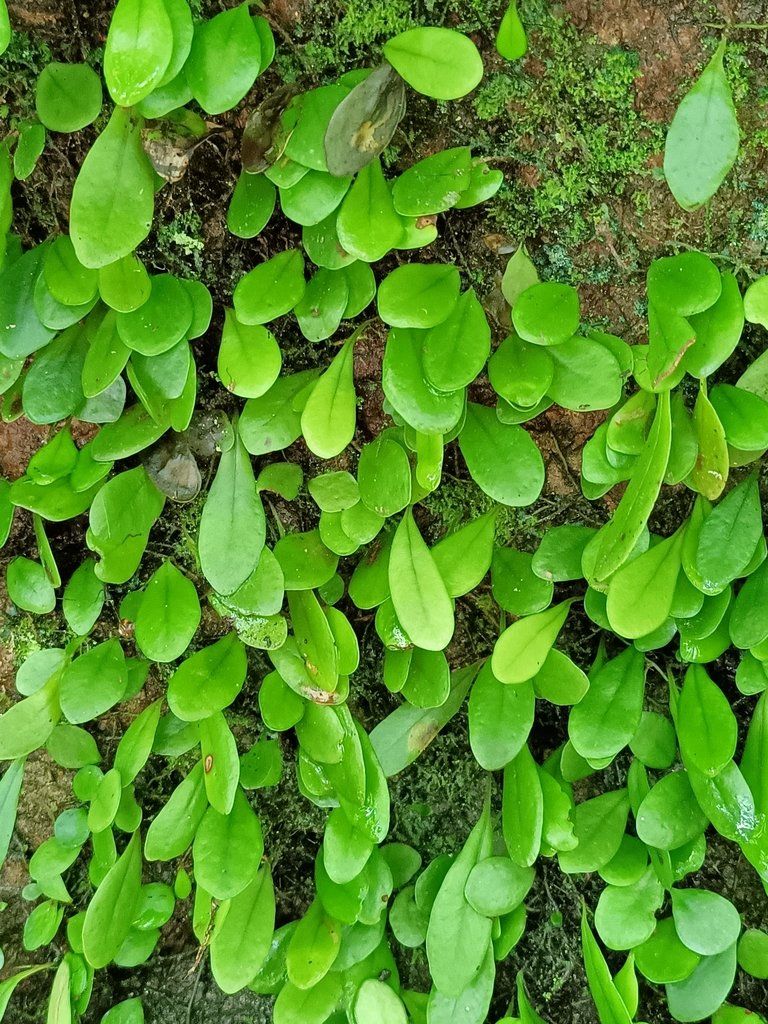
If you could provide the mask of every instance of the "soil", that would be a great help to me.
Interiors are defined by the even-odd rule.
[[[472,143],[506,173],[505,190],[489,205],[440,218],[440,239],[426,252],[430,259],[456,263],[481,297],[502,340],[505,314],[498,284],[508,255],[524,240],[542,276],[578,283],[584,318],[635,343],[645,340],[644,279],[649,261],[688,246],[705,248],[747,278],[768,271],[768,223],[761,218],[768,178],[768,147],[756,140],[765,115],[754,100],[765,87],[766,34],[735,30],[731,69],[738,85],[745,154],[708,211],[682,216],[659,173],[662,133],[686,87],[711,52],[718,24],[765,20],[764,4],[758,0],[522,0],[520,7],[529,30],[530,54],[512,69],[495,52],[492,33],[506,5],[500,0],[412,0],[409,12],[418,19],[467,27],[481,49],[490,82],[515,94],[487,116],[473,99],[450,106],[450,116],[435,116],[434,103],[414,96],[388,159],[391,172],[443,147]],[[280,80],[272,68],[237,113],[216,119],[217,131],[196,150],[185,178],[158,194],[155,229],[140,253],[152,270],[201,277],[213,293],[217,310],[209,335],[195,344],[203,408],[236,408],[214,379],[216,340],[235,282],[253,264],[301,239],[298,229],[278,217],[258,239],[242,241],[226,232],[226,208],[239,171],[238,139],[246,108]],[[491,1021],[505,1014],[520,969],[536,1009],[553,1021],[594,1024],[578,940],[582,898],[593,908],[601,887],[599,879],[565,877],[553,861],[539,860],[524,939],[499,969]],[[148,1024],[269,1024],[271,1001],[246,992],[230,998],[219,993],[191,930],[189,905],[180,904],[150,962],[136,970],[101,970],[84,1024],[94,1024],[118,1000],[142,994]],[[456,850],[480,813],[485,780],[468,747],[466,713],[462,710],[411,770],[392,780],[393,839],[414,843],[424,858]],[[616,57],[637,59],[637,74],[627,87],[648,155],[625,171],[606,173],[563,137],[603,110],[583,107],[575,76],[547,108],[533,108],[525,88],[545,83],[564,51],[563,38],[576,47],[573,62],[601,68]],[[47,59],[94,60],[105,38],[113,0],[9,0],[12,24],[30,36],[5,72],[0,58],[0,104],[30,113],[34,79]],[[550,525],[578,521],[598,526],[616,505],[620,490],[593,504],[580,495],[581,450],[603,417],[552,408],[527,425],[546,461],[546,487],[540,502],[505,526],[517,545],[530,550]],[[54,816],[72,803],[71,776],[40,752],[28,760],[15,837],[0,882],[0,898],[10,905],[0,918],[6,973],[21,962],[51,962],[64,944],[23,955],[19,933],[28,908],[19,898],[30,854],[51,833]],[[280,69],[310,85],[333,77],[335,66],[352,67],[378,57],[380,37],[361,43],[343,19],[349,4],[326,0],[266,0],[264,10],[286,55]],[[311,897],[313,865],[325,814],[296,795],[292,740],[284,736],[285,775],[278,787],[256,794],[275,878],[280,924],[303,912]],[[69,197],[78,168],[96,132],[53,137],[32,177],[14,187],[17,229],[29,244],[67,227]],[[388,425],[380,384],[385,335],[374,323],[355,348],[355,375],[360,407],[356,442],[331,468],[354,468],[354,451]],[[0,591],[0,709],[14,699],[13,673],[29,651],[64,642],[64,625],[20,615]],[[765,894],[753,870],[714,835],[705,868],[694,880],[732,897],[750,926],[768,925]],[[355,714],[369,730],[398,704],[381,682],[381,653],[370,616],[346,606],[361,641],[362,662],[351,701]],[[432,542],[483,507],[455,445],[446,452],[446,478],[453,486],[420,510],[422,528]],[[487,622],[488,586],[457,604],[458,639],[449,652],[459,665],[490,652],[497,624]],[[15,480],[52,431],[21,419],[0,425],[0,472]],[[252,651],[250,683],[232,709],[232,723],[244,750],[260,731],[255,690],[268,662]],[[163,692],[164,680],[155,674],[141,696],[96,724],[97,739],[109,762],[121,730],[140,709]],[[279,325],[286,371],[327,364],[335,349],[333,341],[309,347],[292,322]],[[51,978],[42,973],[21,986],[5,1019],[14,1024],[42,1021]],[[170,504],[152,540],[150,556],[180,550],[184,529],[192,530],[200,503],[182,513]],[[565,739],[566,713],[542,702],[531,744],[538,761]],[[183,763],[143,774],[137,795],[150,817],[182,777]],[[82,560],[86,518],[50,530],[65,578]],[[575,612],[566,639],[568,652],[586,669],[597,649],[598,632],[585,615]],[[581,176],[585,199],[537,206],[548,187],[572,163]],[[37,554],[30,518],[17,514],[9,543],[0,555],[0,577],[10,557]],[[287,527],[309,530],[317,519],[313,503],[274,501]],[[640,1016],[650,1024],[668,1024],[663,992],[642,984]],[[733,998],[745,1006],[765,1010],[765,991],[741,971]],[[422,988],[429,983],[423,956],[399,954],[403,981]],[[312,476],[321,466],[299,441],[286,454]],[[224,626],[210,613],[196,642],[211,642]],[[666,493],[660,514],[675,515],[688,492]],[[382,22],[398,0],[371,0],[370,9]],[[235,0],[197,3],[207,13],[234,6]],[[118,587],[103,634],[117,626]],[[472,400],[491,402],[490,387],[480,381]],[[518,128],[532,108],[537,112],[535,132]],[[743,732],[752,704],[735,703]],[[74,426],[80,444],[88,437],[86,425]],[[723,663],[720,670],[732,685],[733,666]],[[560,107],[575,116],[573,125],[563,124]],[[620,765],[613,783],[620,786],[626,765]]]

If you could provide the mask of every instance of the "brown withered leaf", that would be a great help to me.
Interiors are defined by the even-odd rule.
[[[298,94],[298,87],[294,84],[287,84],[282,86],[263,100],[261,104],[249,115],[243,134],[241,146],[241,158],[243,169],[248,173],[255,174],[262,173],[282,155],[296,121],[298,110],[293,111],[292,105]]]
[[[325,134],[324,145],[328,170],[334,176],[344,177],[353,175],[367,165],[386,148],[405,112],[405,83],[389,64],[384,64],[357,85],[334,111]]]

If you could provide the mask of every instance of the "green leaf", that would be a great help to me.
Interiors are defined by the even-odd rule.
[[[516,0],[511,0],[503,17],[496,36],[496,48],[499,54],[509,60],[517,60],[524,56],[528,50],[526,34],[518,12]]]
[[[425,377],[433,387],[442,392],[454,391],[469,385],[483,369],[490,351],[490,329],[482,306],[478,300],[472,288],[461,295],[448,316],[439,324],[428,331],[423,344],[423,367]]]
[[[693,210],[707,202],[717,191],[732,167],[738,154],[740,136],[731,89],[723,65],[726,42],[724,38],[702,74],[680,103],[667,134],[664,158],[664,171],[669,187],[678,203],[686,210]]]
[[[397,178],[393,186],[393,199],[397,213],[407,217],[429,216],[444,212],[454,206],[469,186],[471,178],[471,151],[469,147],[458,147],[441,151],[414,164]]]
[[[553,364],[552,380],[547,388],[547,396],[564,408],[580,412],[612,408],[621,397],[624,380],[619,363],[611,352],[596,340],[579,336],[574,336],[555,346],[548,352]]]
[[[79,724],[94,719],[108,710],[123,698],[128,684],[127,668],[124,655],[119,639],[113,638],[95,646],[74,660],[65,668],[61,677],[61,708],[66,718],[73,724]]]
[[[700,957],[684,945],[678,937],[672,917],[667,917],[658,921],[654,932],[649,939],[635,949],[636,964],[641,973],[650,981],[656,984],[664,984],[683,980],[690,975],[699,962]]]
[[[379,158],[377,157],[359,172],[341,206],[336,223],[339,247],[351,256],[369,263],[375,262],[382,258],[402,240],[404,232],[404,223],[394,208],[390,188],[384,177]]]
[[[35,288],[45,250],[42,246],[30,250],[0,272],[0,352],[11,359],[23,358],[46,345],[54,336],[55,331],[43,325],[36,311],[33,299]]]
[[[0,718],[0,757],[4,760],[13,760],[23,757],[42,746],[46,743],[61,715],[59,700],[59,672],[54,672],[50,679],[30,696],[12,705]]]
[[[445,875],[431,910],[427,932],[426,947],[430,971],[435,989],[447,996],[458,996],[472,983],[481,968],[491,941],[491,920],[472,909],[465,896],[465,886],[476,864],[490,855],[491,838],[490,827],[490,809],[486,803],[483,813]]]
[[[418,330],[395,328],[388,332],[382,371],[382,385],[386,399],[401,418],[415,430],[428,435],[443,435],[452,431],[459,423],[464,412],[465,398],[462,390],[445,393],[437,392],[425,379],[423,363],[425,333]]]
[[[260,822],[250,807],[244,793],[238,787],[232,809],[226,816],[211,807],[205,813],[195,835],[193,852],[196,881],[207,891],[218,900],[231,899],[244,891],[255,877],[263,852],[263,841]]]
[[[17,556],[7,565],[6,582],[9,597],[18,608],[39,615],[50,613],[55,608],[56,602],[55,590],[41,564],[22,556]]]
[[[729,357],[739,343],[744,325],[745,307],[736,278],[731,274],[721,274],[721,290],[718,300],[707,309],[690,317],[689,322],[695,333],[696,343],[685,354],[683,364],[687,372],[699,377],[709,376]]]
[[[300,164],[311,169],[324,172],[328,169],[326,164],[324,140],[332,115],[338,106],[348,96],[348,89],[340,82],[311,89],[303,94],[297,104],[298,120],[285,145],[285,155]]]
[[[427,650],[440,651],[448,645],[454,632],[454,619],[452,603],[436,564],[417,527],[411,510],[407,509],[397,527],[391,549],[389,564],[389,581],[392,598],[398,618],[414,644]]]
[[[686,771],[674,771],[660,779],[642,800],[636,815],[636,827],[639,838],[648,845],[662,850],[675,850],[693,840],[704,832],[707,826],[707,818],[699,808]]]
[[[526,683],[516,686],[502,684],[493,674],[490,661],[486,661],[472,688],[468,708],[470,745],[477,762],[487,771],[495,771],[502,768],[518,755],[527,740],[534,721],[535,699],[532,684]]]
[[[512,319],[515,329],[522,339],[534,344],[549,346],[561,344],[574,335],[578,329],[580,321],[580,311],[578,295],[574,287],[551,282],[533,284],[517,295],[512,312]]]
[[[130,724],[120,740],[115,754],[114,767],[119,773],[123,786],[130,784],[136,777],[146,763],[152,750],[162,707],[162,699],[158,699],[143,710]]]
[[[705,520],[699,532],[695,555],[695,569],[705,583],[707,590],[721,589],[742,574],[748,565],[762,536],[763,530],[760,498],[756,473],[752,474],[729,492]]]
[[[364,446],[361,451],[357,470],[360,499],[372,511],[383,516],[395,515],[409,504],[411,497],[411,470],[407,453],[401,444],[384,435],[380,435],[374,441]]]
[[[732,947],[715,956],[703,958],[686,979],[666,986],[667,1001],[670,1012],[674,1019],[681,1021],[697,1021],[702,1020],[716,1012],[730,992],[734,981],[736,970],[736,943]]]
[[[219,712],[215,713],[200,721],[199,729],[201,752],[205,769],[204,779],[207,796],[212,808],[222,815],[229,815],[238,792],[238,787],[240,767],[236,741],[223,714]]]
[[[286,959],[289,982],[302,990],[311,989],[328,973],[339,953],[341,938],[339,924],[325,913],[320,902],[316,899],[311,905],[299,923],[288,945]]]
[[[702,666],[693,664],[687,671],[677,710],[677,731],[683,760],[708,776],[717,775],[731,760],[735,752],[737,740],[737,722],[729,703],[719,686],[711,680]]]
[[[455,598],[467,594],[478,586],[489,570],[493,554],[496,522],[496,510],[491,510],[443,539],[432,550],[432,554],[450,597]]]
[[[429,264],[406,264],[395,269],[380,283],[377,301],[379,315],[384,322],[391,326],[409,328],[431,328],[443,322],[451,313],[459,297],[460,280],[458,271],[453,265]]]
[[[304,258],[298,249],[289,249],[256,266],[239,281],[234,292],[234,304],[236,316],[242,324],[251,325],[264,324],[292,310],[302,298],[306,287],[304,275]]]
[[[596,1008],[600,1024],[631,1024],[631,1017],[613,981],[608,966],[589,926],[586,913],[586,906],[582,910],[581,927],[582,949],[589,988]]]
[[[274,931],[275,907],[275,897],[269,866],[262,867],[252,882],[241,892],[220,908],[217,914],[210,946],[212,972],[218,986],[228,994],[238,992],[252,980],[259,970],[269,951]]]
[[[208,808],[208,801],[204,781],[204,764],[200,760],[172,793],[157,815],[153,818],[146,835],[144,855],[148,861],[162,860],[169,861],[182,855],[188,848],[196,834],[201,821]]]
[[[95,575],[95,562],[91,559],[86,559],[75,571],[65,587],[62,602],[62,610],[68,625],[77,636],[84,636],[88,634],[98,619],[104,603],[105,597],[103,583]]]
[[[479,667],[478,663],[452,673],[451,679],[451,692],[445,703],[438,708],[418,709],[406,704],[400,706],[372,730],[370,739],[386,777],[392,777],[414,762],[456,713],[463,702]]]
[[[747,452],[761,452],[768,448],[768,402],[760,396],[740,388],[725,384],[718,384],[710,392],[710,400],[720,421],[729,445]]]
[[[283,360],[280,348],[271,331],[258,325],[250,327],[239,322],[237,317],[231,309],[225,309],[224,314],[224,326],[218,358],[218,376],[227,390],[244,398],[257,398],[266,393],[279,376]]]
[[[353,1006],[354,1018],[357,1024],[407,1024],[409,1019],[402,1001],[389,985],[383,981],[373,978],[369,978],[364,981],[357,992]]]
[[[571,712],[568,725],[569,736],[574,747],[581,756],[589,760],[601,760],[613,757],[630,742],[635,733],[641,718],[645,684],[645,659],[643,654],[630,647],[617,657],[605,663],[591,680],[590,687],[581,701]]]
[[[664,539],[636,558],[624,563],[612,576],[609,583],[606,610],[611,627],[618,635],[631,639],[642,637],[661,627],[670,615],[677,582],[681,569],[681,553],[685,528],[680,528],[672,537]]]
[[[0,984],[0,1020],[4,1019],[4,1015],[11,997],[17,986],[27,978],[41,971],[50,969],[50,964],[42,964],[35,966],[24,968],[4,980]],[[2,6],[0,9],[0,54],[3,50],[2,21],[2,15],[5,10],[5,0],[0,0]]]
[[[102,1017],[101,1024],[144,1024],[145,1018],[142,1003],[138,996],[122,1001],[113,1007]]]
[[[137,310],[116,314],[116,324],[119,336],[125,345],[144,356],[157,356],[170,350],[186,336],[191,327],[194,309],[190,295],[179,279],[170,274],[160,274],[152,277],[149,297]]]
[[[518,426],[501,424],[493,410],[474,403],[468,403],[466,421],[459,436],[459,445],[472,477],[486,494],[505,505],[516,507],[532,504],[539,495],[544,483],[544,465],[539,451],[527,432]]]
[[[207,114],[216,115],[235,107],[251,88],[261,69],[262,56],[260,38],[249,12],[247,3],[220,13],[208,20],[197,23],[190,53],[183,70],[194,97]]]
[[[694,420],[698,449],[698,453],[694,467],[685,479],[686,484],[706,498],[713,501],[721,495],[729,475],[729,454],[724,430],[715,410],[702,388],[697,397],[694,410]]]
[[[111,97],[118,107],[134,106],[150,93],[163,79],[173,53],[173,30],[163,0],[119,0],[111,19],[104,55],[104,75]]]
[[[559,850],[558,857],[560,869],[567,873],[586,873],[599,870],[609,863],[619,849],[625,830],[629,808],[627,789],[608,792],[578,804],[573,812],[574,834],[579,843],[572,850]]]
[[[535,862],[540,852],[544,810],[543,795],[538,768],[527,745],[523,744],[521,750],[504,768],[502,815],[502,825],[505,844],[511,860],[520,867],[529,867]]]
[[[131,253],[148,235],[152,221],[154,205],[154,184],[152,167],[142,149],[138,126],[133,122],[129,111],[118,107],[86,157],[74,186],[70,217],[72,238],[79,260],[87,267],[103,267]]]
[[[587,550],[592,550],[594,579],[598,581],[608,579],[627,559],[635,547],[645,527],[658,495],[668,462],[671,444],[671,411],[668,393],[661,393],[659,397],[653,424],[642,452],[632,472],[628,486],[610,522],[600,530]]]
[[[102,557],[96,568],[96,575],[106,583],[124,583],[132,576],[138,566],[147,543],[149,532],[163,509],[164,497],[151,481],[143,467],[140,466],[110,479],[94,498],[90,512],[90,525],[86,538],[89,547]]]
[[[494,674],[503,684],[519,684],[531,679],[540,671],[564,624],[572,601],[564,601],[542,612],[519,619],[507,628],[496,641],[491,661]]]
[[[536,696],[558,705],[574,705],[579,703],[589,689],[590,683],[586,675],[568,656],[553,648],[547,656],[541,669],[533,678],[533,687]]]
[[[308,370],[278,379],[264,396],[258,399],[247,400],[238,424],[240,436],[250,454],[261,455],[286,448],[301,435],[300,415],[301,397],[313,383],[316,377],[316,371]]]
[[[135,636],[137,645],[143,654],[152,661],[163,663],[174,661],[184,653],[196,632],[201,616],[200,606],[194,585],[170,561],[166,561],[150,578],[145,588],[135,623]]]
[[[275,208],[277,195],[275,187],[263,174],[251,174],[242,171],[234,190],[227,213],[227,225],[229,232],[238,237],[247,239],[257,237],[266,226],[271,218]]]
[[[10,43],[12,34],[6,0],[0,0],[0,55],[5,52]],[[22,980],[20,976],[18,980]]]
[[[135,832],[123,853],[109,871],[100,885],[87,908],[83,928],[83,952],[89,964],[94,968],[103,968],[114,959],[130,930],[141,888],[141,850],[139,833]]]
[[[19,135],[14,153],[14,173],[17,180],[25,180],[33,173],[46,144],[46,132],[44,126],[35,120],[31,122],[22,122],[18,128]]]
[[[0,780],[0,868],[2,868],[6,858],[15,827],[17,808],[24,772],[25,758],[21,757],[11,762]]]
[[[619,950],[631,949],[645,941],[652,935],[656,925],[655,913],[661,905],[664,897],[664,890],[656,875],[654,867],[649,867],[638,881],[627,885],[608,885],[601,894],[595,912],[595,926],[604,944],[610,949]]]
[[[685,945],[694,952],[704,956],[712,956],[723,952],[735,945],[741,930],[741,920],[738,912],[731,902],[719,894],[701,889],[673,889],[671,893],[673,917],[677,933]]]
[[[256,567],[264,547],[266,526],[263,505],[257,491],[251,461],[239,436],[231,447],[223,453],[201,517],[198,550],[202,570],[206,578],[216,591],[222,594],[232,594],[249,577]]]
[[[357,331],[345,343],[312,389],[301,416],[301,429],[308,447],[318,457],[326,459],[334,458],[344,450],[354,437],[356,422],[356,397],[354,385],[354,344],[357,337]]]
[[[435,99],[448,100],[461,98],[474,89],[482,79],[483,69],[482,59],[475,45],[468,37],[449,29],[428,27],[410,29],[391,38],[384,46],[384,56],[395,69],[413,89]]]
[[[738,961],[741,968],[753,977],[764,980],[768,977],[768,933],[755,928],[750,928],[743,933],[738,945]]]
[[[303,297],[294,310],[302,334],[311,342],[318,342],[331,337],[337,330],[346,309],[349,297],[349,290],[346,274],[342,271],[336,271],[320,268],[312,277],[306,287]]]

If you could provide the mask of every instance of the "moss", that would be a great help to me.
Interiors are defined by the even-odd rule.
[[[185,211],[178,212],[169,223],[158,225],[156,237],[156,248],[168,271],[182,277],[188,277],[191,270],[197,279],[204,279],[203,252],[205,248],[202,219],[196,211],[191,208]]]
[[[23,32],[13,32],[8,49],[3,54],[0,64],[0,93],[8,92],[6,97],[15,119],[22,120],[34,115],[35,90],[38,76],[52,58],[51,50],[46,43]]]
[[[66,630],[60,617],[56,614],[37,616],[15,610],[4,617],[0,631],[0,646],[8,649],[17,665],[21,664],[28,656],[42,649],[51,647],[62,646],[63,640]]]
[[[604,215],[604,197],[627,194],[635,176],[644,172],[650,156],[662,147],[663,128],[644,119],[635,108],[634,84],[639,72],[638,54],[621,48],[600,46],[579,34],[573,25],[538,1],[526,5],[532,57],[492,77],[476,96],[473,104],[479,121],[488,124],[487,137],[476,141],[500,151],[518,170],[492,203],[492,211],[502,228],[514,238],[548,235],[567,249],[591,237]]]

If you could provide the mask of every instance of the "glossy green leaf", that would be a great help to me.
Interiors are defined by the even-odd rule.
[[[163,0],[119,0],[111,19],[104,55],[104,75],[111,96],[117,106],[132,107],[150,93],[161,82],[170,62],[173,50],[173,29]]]
[[[274,930],[275,898],[269,866],[265,866],[259,870],[253,881],[227,904],[222,909],[217,915],[210,946],[211,958],[211,969],[217,984],[224,992],[231,994],[245,987],[257,973],[269,951]]]
[[[303,256],[299,250],[289,249],[272,257],[254,268],[239,281],[234,292],[234,305],[237,318],[242,324],[251,325],[264,324],[290,311],[301,300],[306,287]]]
[[[444,583],[433,558],[421,535],[410,510],[406,510],[396,530],[389,559],[389,580],[392,597],[397,615],[413,643],[427,650],[438,651],[444,649],[450,641],[454,630],[453,607]]]
[[[479,84],[483,73],[482,61],[476,47],[469,38],[448,28],[412,28],[388,40],[384,47],[384,55],[389,62],[413,89],[433,98],[443,100],[458,99],[470,92]]]
[[[310,451],[321,458],[330,459],[340,454],[354,437],[356,422],[356,397],[354,383],[354,345],[357,335],[353,335],[344,344],[328,368],[320,377],[309,396],[301,416],[301,429]]]
[[[384,177],[378,156],[360,171],[341,205],[336,223],[340,248],[353,257],[372,264],[380,259],[400,243],[404,232],[404,223],[394,208],[390,188]]]
[[[193,852],[196,881],[211,895],[220,900],[231,899],[246,890],[256,875],[263,851],[263,841],[260,823],[242,792],[238,788],[232,810],[227,814],[221,814],[211,806],[205,813],[195,835]]]
[[[232,310],[226,310],[223,333],[218,355],[218,375],[225,387],[232,393],[244,398],[256,398],[265,394],[277,380],[282,362],[282,355],[274,335],[266,328],[260,325],[247,325],[240,323]]]
[[[90,965],[95,968],[104,967],[114,959],[130,929],[139,895],[141,882],[141,854],[140,839],[137,831],[132,837],[128,845],[99,886],[87,909],[83,929],[83,952]]]
[[[243,444],[238,438],[232,446],[222,454],[220,464],[207,498],[201,519],[198,543],[198,552],[203,573],[217,592],[231,594],[244,583],[256,567],[264,547],[266,526],[263,506],[257,490],[250,460]]]
[[[523,744],[519,752],[504,768],[502,815],[502,827],[505,844],[510,857],[520,867],[529,867],[534,863],[540,851],[544,815],[543,794],[538,770],[527,744]]]
[[[586,913],[586,907],[583,908],[581,920],[581,930],[582,950],[589,989],[596,1008],[600,1024],[631,1024],[631,1017],[610,973],[608,966],[589,926]]]
[[[503,684],[522,683],[534,677],[541,669],[567,617],[571,602],[564,601],[542,612],[522,618],[510,625],[501,635],[495,645],[491,661],[494,674]]]
[[[528,434],[520,427],[502,425],[492,409],[469,402],[466,421],[459,436],[459,445],[472,477],[485,493],[501,503],[514,507],[532,504],[540,494],[544,481],[544,466],[540,453]]]
[[[716,775],[730,762],[735,751],[737,739],[737,722],[727,699],[717,684],[712,681],[703,667],[693,664],[687,671],[678,706],[677,719],[677,729],[681,752],[686,764],[690,764],[706,775]]]
[[[74,185],[70,214],[71,237],[79,260],[86,267],[99,268],[104,267],[130,254],[147,236],[150,230],[154,206],[154,183],[152,167],[142,148],[139,129],[128,110],[118,107],[86,157]],[[127,0],[135,4],[139,0]]]
[[[490,661],[486,661],[472,688],[468,707],[469,721],[469,735],[472,751],[479,764],[487,771],[499,770],[516,757],[527,740],[534,721],[535,698],[532,686],[527,683],[516,686],[508,686],[498,681],[493,674]]]
[[[184,68],[185,75],[194,97],[206,113],[212,115],[220,114],[236,106],[250,89],[259,73],[262,59],[260,38],[245,3],[230,10],[223,11],[209,20],[196,24],[191,50]]]
[[[559,852],[558,857],[561,870],[567,873],[584,873],[598,870],[606,865],[614,857],[620,846],[626,825],[629,808],[627,791],[623,789],[609,792],[577,804],[573,816],[575,837],[579,842],[573,849]]]
[[[671,412],[669,397],[663,393],[659,397],[653,424],[644,448],[634,468],[627,488],[609,523],[599,532],[594,541],[594,577],[598,580],[606,580],[625,562],[637,543],[645,527],[659,492],[668,461],[671,443]]]
[[[491,940],[491,921],[472,908],[465,897],[465,887],[475,865],[490,854],[489,809],[486,805],[483,813],[445,875],[432,907],[427,933],[426,946],[430,972],[435,986],[442,994],[458,996],[474,979],[481,967]]]
[[[201,613],[198,597],[193,583],[170,562],[166,561],[150,578],[145,588],[135,623],[135,636],[137,645],[143,654],[152,661],[164,663],[172,661],[181,656],[190,644],[200,622]]]

